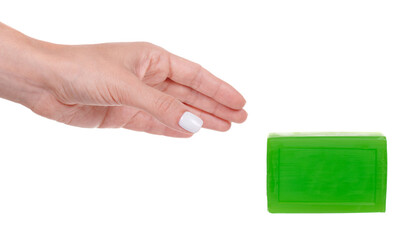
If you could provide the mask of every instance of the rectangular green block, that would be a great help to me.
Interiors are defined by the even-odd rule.
[[[387,146],[385,136],[377,133],[293,133],[289,134],[270,134],[267,143],[267,188],[268,210],[272,213],[344,213],[367,212],[385,212],[386,200],[387,160]]]

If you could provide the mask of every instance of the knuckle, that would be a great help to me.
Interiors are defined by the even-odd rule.
[[[143,113],[145,112],[139,111],[137,115],[136,116],[137,120],[139,123],[139,131],[148,132],[150,132],[152,129],[153,123],[152,118],[150,115]]]
[[[155,104],[155,108],[159,110],[160,113],[166,112],[170,112],[174,105],[176,100],[175,99],[175,98],[169,95],[162,95],[156,100]]]
[[[216,98],[220,92],[223,84],[221,81],[215,89],[213,93],[212,94],[212,98]]]
[[[148,48],[153,48],[157,46],[149,42],[143,41],[144,42],[139,42],[137,43],[143,47]]]
[[[152,121],[150,120],[152,120],[151,116],[142,111],[138,111],[122,126],[124,127],[133,126],[134,129],[138,131],[147,132],[149,128],[150,131],[150,125]]]
[[[149,42],[138,42],[139,46],[147,50],[148,50],[149,53],[156,53],[164,55],[166,52],[163,48],[157,45],[153,44]]]
[[[129,123],[135,122],[136,123],[139,130],[141,130],[143,128],[143,124],[147,121],[148,116],[142,111],[138,111],[126,122]]]
[[[149,133],[151,133],[153,131],[154,127],[154,123],[151,121],[149,121],[145,123],[142,131]]]
[[[195,74],[192,79],[190,83],[190,86],[194,89],[199,89],[202,83],[202,79],[203,69],[201,65],[197,64],[196,63],[195,69],[196,67]]]
[[[191,104],[196,104],[196,103],[198,100],[199,96],[199,92],[195,90],[191,89],[189,89],[187,93],[185,95],[186,97],[185,102]]]
[[[221,103],[215,102],[211,112],[213,115],[217,115],[221,105],[219,104]]]

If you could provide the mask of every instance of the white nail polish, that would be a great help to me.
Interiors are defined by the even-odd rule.
[[[179,121],[179,125],[186,130],[190,132],[195,133],[199,131],[203,124],[203,120],[198,117],[190,112],[186,111],[182,116]]]

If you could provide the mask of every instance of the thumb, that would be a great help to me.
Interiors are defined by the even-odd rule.
[[[190,109],[177,99],[170,95],[164,93],[143,83],[138,83],[137,89],[137,93],[129,95],[130,99],[130,105],[142,109],[150,114],[166,125],[174,129],[185,132],[195,133],[200,130],[203,124],[203,120],[188,110]]]

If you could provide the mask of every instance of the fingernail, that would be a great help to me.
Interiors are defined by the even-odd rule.
[[[198,117],[190,112],[186,111],[181,117],[179,121],[179,125],[184,129],[190,132],[195,133],[199,131],[203,124],[203,120]]]

